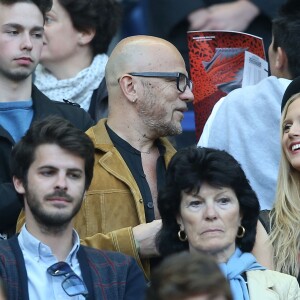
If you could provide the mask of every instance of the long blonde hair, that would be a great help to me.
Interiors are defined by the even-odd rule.
[[[298,256],[300,249],[300,172],[293,168],[287,158],[282,146],[281,147],[281,158],[278,177],[276,196],[274,207],[271,214],[271,222],[272,226],[271,235],[271,239],[274,250],[274,262],[276,270],[296,276],[299,274]],[[289,105],[296,100],[300,98],[300,93],[297,93],[289,99],[282,113],[280,128],[280,135],[282,140],[284,132],[283,125]]]

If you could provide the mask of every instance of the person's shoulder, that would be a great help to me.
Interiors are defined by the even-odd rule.
[[[299,285],[296,278],[290,275],[270,270],[254,270],[246,272],[247,277],[250,299],[278,299],[295,300],[300,298],[300,292]]]
[[[9,240],[5,239],[1,239],[0,242],[0,254],[4,251],[9,251],[11,250],[11,246],[9,242]]]
[[[52,100],[48,99],[54,106],[64,114],[71,116],[81,117],[83,118],[90,119],[93,125],[95,123],[91,118],[89,114],[82,108],[79,105],[68,100],[63,100],[64,102]]]
[[[0,242],[0,264],[4,266],[10,266],[14,263],[15,263],[16,258],[15,254],[16,250],[14,250],[18,247],[19,247],[17,238],[13,237],[9,239],[1,239]]]
[[[56,101],[51,100],[36,87],[33,84],[32,96],[34,107],[34,111],[38,118],[43,117],[50,115],[55,115],[60,116],[68,120],[80,129],[85,131],[95,124],[95,123],[87,112],[78,105],[73,103],[69,101],[64,102]]]
[[[242,109],[261,106],[263,107],[276,103],[279,105],[279,101],[281,104],[281,99],[289,81],[286,79],[282,80],[274,76],[269,76],[256,84],[243,87],[234,90],[229,93],[224,99],[219,111],[226,109],[232,109],[233,106],[238,109],[238,108]]]
[[[128,255],[119,252],[102,250],[93,248],[86,246],[81,246],[85,251],[88,257],[99,262],[106,263],[110,265],[112,264],[116,264],[120,266],[123,265],[129,265],[135,262],[134,258]]]
[[[43,93],[39,91],[40,93],[39,98],[36,100],[43,102],[49,106],[60,110],[63,112],[74,113],[74,112],[79,114],[88,115],[88,113],[77,104],[68,100],[59,101],[51,100],[44,94]]]
[[[299,286],[296,277],[290,275],[276,271],[266,269],[268,270],[258,270],[248,271],[247,274],[248,281],[250,282],[254,279],[258,282],[267,282],[271,285],[272,284],[276,286],[277,285],[286,285],[286,284]]]
[[[264,93],[274,93],[274,87],[276,92],[276,90],[278,90],[283,92],[285,88],[281,83],[280,85],[280,79],[274,76],[270,76],[263,79],[256,84],[252,85],[250,85],[238,88],[230,92],[228,95],[224,97],[225,101],[228,101],[228,99],[238,99],[243,100],[239,97],[241,96],[255,98],[257,94]]]
[[[109,146],[110,149],[113,145],[108,133],[107,129],[105,123],[106,125],[107,118],[102,118],[104,119],[101,119],[93,126],[89,128],[86,132],[86,134],[91,138],[97,149],[100,144],[102,148],[104,145]]]

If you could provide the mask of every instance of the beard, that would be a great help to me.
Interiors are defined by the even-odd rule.
[[[59,231],[63,228],[67,227],[73,218],[78,212],[80,209],[83,197],[83,192],[80,199],[75,199],[69,195],[63,190],[58,190],[53,193],[45,195],[42,201],[38,199],[37,195],[26,188],[26,193],[25,195],[28,206],[36,222],[40,224],[45,230],[53,232]],[[76,202],[76,204],[71,211],[62,211],[50,212],[42,205],[45,200],[49,198],[53,198],[56,197],[64,197],[68,201],[72,202]]]
[[[19,82],[24,80],[31,76],[34,71],[36,67],[36,65],[29,68],[23,67],[20,66],[20,67],[12,69],[12,70],[7,67],[8,68],[3,67],[2,68],[0,64],[0,72],[1,76],[6,78],[10,80],[15,82]]]
[[[182,133],[182,128],[181,123],[170,118],[166,109],[162,104],[161,106],[158,98],[152,93],[151,93],[148,88],[148,92],[146,89],[144,96],[144,100],[138,103],[137,104],[137,112],[140,118],[147,127],[156,133],[157,138],[161,137],[172,136],[177,135]]]
[[[172,136],[178,135],[182,133],[182,128],[181,124],[174,121],[175,120],[170,120],[168,121],[164,120],[165,115],[166,115],[163,108],[159,111],[155,112],[155,111],[152,106],[152,108],[148,107],[148,108],[144,106],[141,110],[138,111],[138,114],[141,119],[146,126],[151,130],[155,132],[157,138],[161,137]]]
[[[33,72],[33,70],[20,70],[13,72],[8,71],[4,70],[0,70],[0,73],[5,77],[12,81],[17,82],[23,81],[24,80],[30,76]]]

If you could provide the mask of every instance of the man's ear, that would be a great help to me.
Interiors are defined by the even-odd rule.
[[[79,34],[78,41],[79,45],[82,46],[89,44],[93,39],[95,35],[96,31],[95,29],[88,29],[88,30],[77,33]]]
[[[134,80],[132,76],[128,74],[124,74],[119,80],[120,87],[126,97],[129,101],[133,103],[136,102],[137,98],[136,82]]]
[[[15,176],[13,176],[13,183],[15,188],[18,193],[23,195],[24,193],[25,195],[25,189],[23,183],[20,179]]]
[[[287,69],[288,69],[288,61],[286,53],[282,47],[278,47],[276,53],[275,66],[278,71],[283,71]]]

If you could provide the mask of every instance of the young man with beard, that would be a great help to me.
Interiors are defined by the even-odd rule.
[[[19,234],[7,240],[0,241],[0,275],[8,288],[8,299],[40,300],[45,299],[83,299],[87,297],[91,299],[108,299],[112,300],[123,299],[130,300],[143,299],[145,284],[144,275],[133,258],[117,252],[106,252],[79,245],[79,237],[72,225],[72,219],[80,209],[85,191],[89,186],[93,175],[94,153],[94,146],[89,137],[70,123],[58,117],[50,117],[35,123],[17,145],[13,148],[11,165],[13,180],[16,190],[24,197],[25,222]]]
[[[9,167],[8,162],[13,145],[17,143],[31,125],[34,120],[42,119],[50,115],[58,115],[70,121],[77,127],[84,131],[93,125],[93,122],[89,116],[83,109],[64,103],[57,103],[50,100],[35,87],[32,83],[32,74],[39,61],[43,45],[44,22],[46,12],[50,10],[52,5],[52,0],[0,0],[0,113],[0,193],[1,197],[0,204],[0,233],[2,237],[8,237],[15,232],[15,225],[21,208],[18,197],[14,189],[9,172]]]

